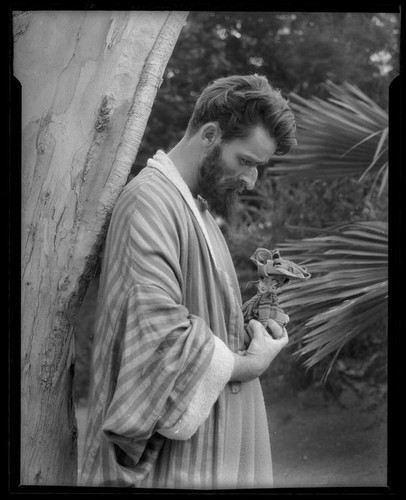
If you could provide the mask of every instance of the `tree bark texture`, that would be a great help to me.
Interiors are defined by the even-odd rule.
[[[73,335],[74,320],[94,271],[112,209],[126,181],[139,146],[162,75],[187,15],[182,12],[38,11],[13,13],[14,55],[14,74],[22,86],[22,210],[21,377],[21,484],[48,485],[75,485],[77,472],[77,432],[73,396],[74,356]]]

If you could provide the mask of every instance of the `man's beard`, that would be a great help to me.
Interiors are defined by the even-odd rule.
[[[244,181],[237,179],[223,179],[224,171],[224,163],[221,158],[221,148],[219,144],[206,157],[202,162],[199,169],[199,184],[198,193],[206,200],[211,211],[223,218],[232,228],[236,225],[238,209],[238,202],[239,194],[245,189],[246,185]]]

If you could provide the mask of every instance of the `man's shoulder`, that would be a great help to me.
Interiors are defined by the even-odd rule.
[[[135,210],[139,207],[147,207],[151,210],[156,211],[168,211],[172,213],[178,213],[181,208],[184,210],[184,201],[179,191],[173,183],[157,170],[153,168],[146,167],[126,185],[117,203],[121,205],[126,205],[130,211]]]

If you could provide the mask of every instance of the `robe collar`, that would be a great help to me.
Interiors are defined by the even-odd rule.
[[[147,161],[147,165],[156,169],[162,173],[178,190],[189,207],[197,222],[204,236],[214,263],[218,269],[218,266],[216,260],[215,255],[206,227],[199,210],[196,204],[196,200],[193,196],[189,188],[173,162],[162,150],[158,150],[154,156]]]

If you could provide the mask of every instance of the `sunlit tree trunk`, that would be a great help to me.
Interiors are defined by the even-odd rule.
[[[162,75],[187,15],[180,12],[36,11],[13,13],[14,54],[14,73],[22,88],[22,266],[21,323],[22,327],[21,382],[21,484],[52,485],[75,485],[77,471],[77,435],[73,396],[74,356],[73,335],[74,320],[94,271],[98,255],[113,206],[126,181],[139,146]]]

